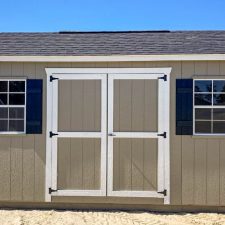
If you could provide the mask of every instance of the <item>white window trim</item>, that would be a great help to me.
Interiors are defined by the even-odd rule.
[[[212,100],[212,105],[195,105],[195,94],[209,94],[213,95],[214,94],[213,89],[213,81],[220,80],[224,80],[225,82],[225,79],[213,79],[205,78],[200,79],[196,78],[197,79],[193,79],[193,112],[193,135],[196,136],[225,136],[225,133],[196,133],[195,130],[195,121],[196,123],[195,116],[195,109],[201,108],[204,109],[222,108],[224,108],[225,110],[225,105],[213,105],[213,101]],[[212,81],[212,92],[195,92],[195,81]],[[217,92],[220,93],[225,94],[225,92]]]
[[[25,96],[25,100],[24,105],[0,105],[0,108],[24,108],[24,131],[0,131],[0,134],[3,135],[11,135],[22,134],[26,134],[26,115],[27,97],[27,84],[26,79],[18,79],[15,78],[11,79],[0,79],[0,81],[7,81],[9,86],[9,81],[24,81],[25,83],[25,91],[23,92],[10,92],[8,86],[8,91],[6,92],[0,92],[0,94],[8,94],[6,95],[13,94],[24,94]],[[9,117],[6,119],[9,120]]]

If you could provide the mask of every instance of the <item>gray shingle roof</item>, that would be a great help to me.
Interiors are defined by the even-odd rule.
[[[0,33],[0,55],[3,56],[52,56],[81,56],[94,55],[126,55],[177,54],[225,54],[225,31],[175,31],[169,32],[163,31],[159,32],[145,31],[133,31],[129,32],[76,32],[42,33]]]

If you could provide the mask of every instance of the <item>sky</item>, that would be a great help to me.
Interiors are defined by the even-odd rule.
[[[225,0],[0,0],[0,32],[41,32],[76,31],[104,31],[127,30],[225,30]]]

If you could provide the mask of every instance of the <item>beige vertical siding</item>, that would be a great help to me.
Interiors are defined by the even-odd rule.
[[[0,188],[0,200],[9,201],[35,201],[39,202],[44,201],[45,179],[45,156],[46,152],[45,148],[46,138],[46,133],[45,129],[46,125],[46,76],[45,69],[49,65],[46,63],[0,63],[0,77],[9,78],[17,78],[44,79],[43,96],[43,134],[39,135],[22,135],[18,136],[0,135],[0,179],[1,183]],[[63,66],[63,64],[56,66]],[[68,64],[65,64],[66,67]]]
[[[8,137],[0,137],[0,163],[0,178],[1,182],[0,189],[0,199],[3,200],[10,200],[11,190],[11,176],[10,169],[11,165],[10,152],[10,138]]]
[[[224,198],[221,194],[221,191],[223,191],[224,187],[221,183],[221,179],[223,180],[224,167],[220,164],[225,164],[221,160],[220,155],[224,155],[225,147],[223,138],[216,137],[210,138],[200,137],[182,136],[182,204],[187,205],[193,204],[198,205],[220,205],[223,200],[224,203]],[[182,78],[189,78],[195,75],[207,75],[212,78],[217,75],[224,75],[223,67],[223,63],[215,62],[182,62]]]
[[[0,63],[0,77],[27,77],[37,79],[39,78],[44,79],[43,118],[43,134],[39,135],[7,136],[0,135],[0,201],[35,201],[44,202],[45,168],[45,140],[46,136],[45,132],[46,120],[46,79],[45,68],[48,67],[161,67],[172,66],[171,80],[170,123],[170,133],[171,144],[170,148],[171,156],[171,204],[176,205],[225,205],[225,140],[219,137],[207,138],[203,137],[179,136],[175,136],[175,103],[175,82],[176,78],[191,78],[195,75],[208,75],[212,77],[215,75],[225,75],[225,62],[154,62],[137,63],[133,62],[127,63],[116,62],[112,63],[10,63]],[[117,198],[76,198],[54,198],[54,201],[90,202],[124,203],[162,204],[161,200]],[[148,184],[144,182],[144,178],[140,177],[131,184],[132,174],[124,184],[120,184],[120,178],[113,184],[118,188],[123,188],[128,185],[131,188],[141,188],[139,182],[144,184],[144,188],[149,189]],[[81,182],[75,174],[71,180],[71,184],[77,187],[81,187]],[[135,151],[131,153],[134,154],[138,165],[141,163],[141,157],[137,156]],[[76,160],[79,156],[72,154],[71,160]],[[138,174],[139,172],[133,168],[133,174]],[[87,185],[93,185],[91,180]],[[79,168],[72,168],[72,170],[79,170]],[[97,182],[94,187],[98,188]],[[137,142],[132,145],[136,146]]]
[[[207,172],[206,174],[207,162],[206,163],[207,155],[207,150],[206,152],[207,146],[207,140],[205,139],[199,139],[195,144],[194,148],[198,150],[195,152],[194,169],[195,167],[194,184],[194,196],[193,196],[195,205],[196,204],[205,205],[206,203],[206,192],[207,188],[206,184],[207,176],[206,178]],[[194,63],[194,70],[195,68],[194,74],[199,75],[207,75],[207,62],[197,62],[199,63]]]

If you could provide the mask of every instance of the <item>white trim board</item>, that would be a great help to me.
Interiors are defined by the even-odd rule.
[[[172,54],[166,55],[118,55],[96,56],[0,56],[0,62],[133,62],[137,62],[144,61],[142,62],[151,61],[225,61],[225,54]]]
[[[86,197],[91,196],[89,197],[98,196],[105,196],[105,191],[99,190],[59,190],[56,192],[54,192],[50,195],[55,196],[65,196],[63,197],[67,196],[71,197],[78,196],[84,196]]]
[[[125,74],[134,76],[138,76],[138,74],[140,74],[145,75],[149,73],[150,74],[156,78],[158,77],[158,74],[166,75],[170,75],[172,68],[170,67],[164,67],[162,68],[46,68],[46,72],[49,76],[50,77],[52,75],[57,77],[58,79],[62,75],[63,75],[65,79],[71,79],[71,74],[79,76],[81,74],[84,76],[92,74],[94,78],[97,74],[114,74],[115,77],[117,73],[118,74]],[[141,79],[140,76],[139,79]]]
[[[49,194],[49,187],[51,187],[52,167],[52,141],[49,137],[49,132],[51,131],[52,127],[52,109],[53,111],[52,102],[52,88],[53,88],[50,82],[49,83],[50,78],[50,74],[47,74],[47,112],[46,117],[47,115],[46,124],[46,163],[45,182],[45,201],[47,202],[51,202],[51,194]]]

